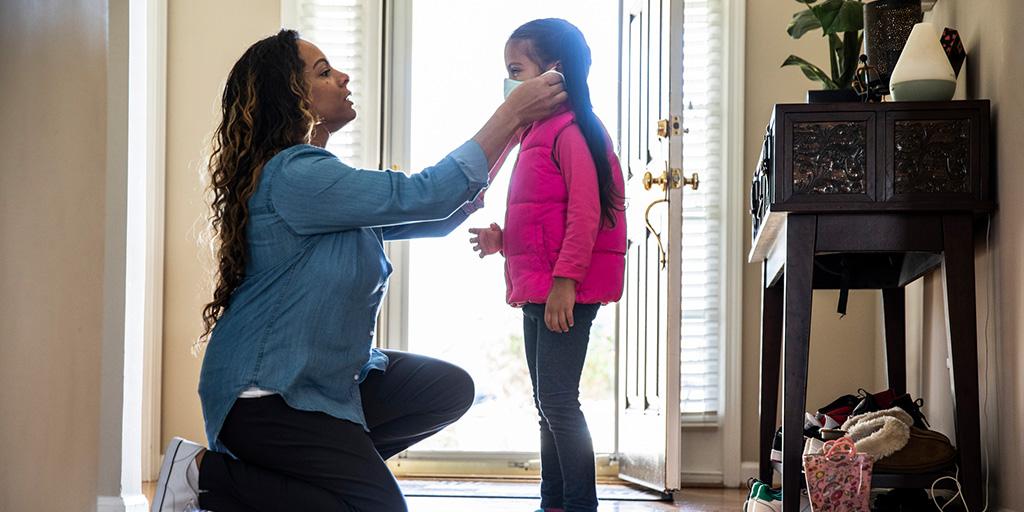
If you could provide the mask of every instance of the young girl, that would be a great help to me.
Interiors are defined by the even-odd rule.
[[[506,259],[507,302],[523,309],[525,350],[540,420],[541,442],[541,507],[546,511],[593,511],[597,509],[594,455],[590,434],[579,404],[579,383],[588,345],[590,328],[600,305],[617,301],[622,293],[626,239],[622,173],[607,132],[593,112],[587,80],[592,55],[581,32],[573,25],[561,19],[538,19],[516,28],[505,47],[507,74],[506,93],[518,83],[553,69],[563,74],[568,104],[547,118],[527,126],[520,135],[521,150],[511,177],[504,231],[494,223],[489,228],[471,229],[473,248],[481,257],[501,251]]]

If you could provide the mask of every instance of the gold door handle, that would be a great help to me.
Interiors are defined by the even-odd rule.
[[[655,178],[650,171],[646,171],[642,179],[642,183],[645,190],[650,190],[653,185],[659,185],[662,191],[667,190],[670,184],[675,188],[679,188],[679,172],[677,169],[673,169],[672,177],[670,179],[668,171],[663,171],[659,177]]]
[[[691,177],[687,178],[683,177],[681,181],[681,186],[690,186],[694,191],[698,190],[699,184],[700,184],[699,177],[698,173],[692,173]]]
[[[662,191],[667,190],[671,185],[671,188],[679,188],[683,186],[690,186],[692,190],[698,190],[700,182],[698,173],[693,173],[689,178],[683,177],[680,169],[671,169],[671,179],[668,171],[663,171],[659,177],[655,178],[650,171],[645,172],[642,181],[645,190],[650,190],[653,185],[659,185]]]
[[[649,219],[649,214],[652,208],[658,204],[663,203],[667,203],[668,199],[658,199],[650,203],[645,210],[644,218],[646,226],[650,233],[654,235],[659,251],[659,259],[662,270],[667,266],[667,253],[665,249],[659,233],[654,228]]]

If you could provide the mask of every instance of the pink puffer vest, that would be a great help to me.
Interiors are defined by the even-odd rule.
[[[531,303],[545,303],[555,276],[574,278],[577,282],[576,302],[583,304],[616,302],[620,299],[623,288],[626,245],[626,222],[623,211],[615,211],[615,226],[609,227],[606,222],[593,226],[597,231],[592,250],[579,252],[561,251],[568,221],[575,213],[567,211],[569,196],[564,176],[553,158],[555,142],[560,133],[575,122],[572,111],[565,110],[535,123],[527,130],[521,143],[519,156],[511,176],[503,237],[508,304],[516,306]],[[622,171],[617,158],[611,150],[610,140],[606,137],[615,190],[621,199],[624,189]],[[592,197],[582,198],[590,209],[601,203],[595,193]],[[571,150],[584,152],[589,159],[589,149],[583,143],[582,148]]]

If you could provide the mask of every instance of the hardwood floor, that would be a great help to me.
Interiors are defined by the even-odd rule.
[[[601,501],[599,508],[599,512],[670,511],[695,512],[736,512],[741,510],[745,496],[743,491],[735,489],[686,489],[677,493],[675,502]],[[532,512],[539,505],[535,499],[448,498],[422,497],[411,497],[407,499],[410,512]],[[152,499],[155,486],[154,482],[143,483],[143,489],[148,499]]]

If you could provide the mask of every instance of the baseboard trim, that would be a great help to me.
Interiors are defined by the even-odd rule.
[[[752,461],[745,461],[741,463],[741,470],[740,475],[742,484],[745,485],[748,480],[752,478],[757,478],[759,475],[759,463]]]
[[[149,507],[149,503],[144,494],[137,494],[136,495],[114,496],[99,496],[97,500],[97,512],[146,512]]]
[[[722,471],[683,471],[681,474],[681,481],[683,484],[697,486],[722,486],[724,476]]]

